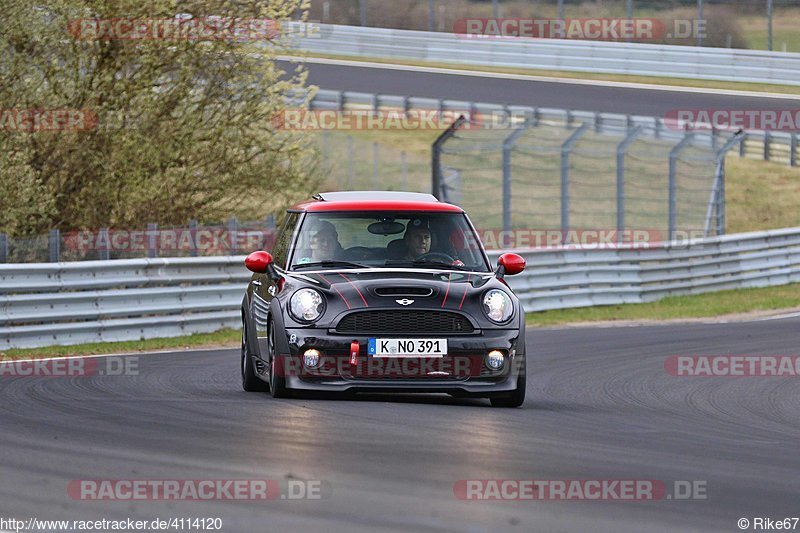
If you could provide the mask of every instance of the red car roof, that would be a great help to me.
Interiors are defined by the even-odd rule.
[[[301,203],[295,206],[295,210],[312,212],[351,211],[410,211],[433,212],[449,212],[464,213],[463,209],[454,205],[437,201],[432,195],[421,193],[408,193],[389,191],[354,191],[350,192],[324,193],[315,196],[315,200]]]

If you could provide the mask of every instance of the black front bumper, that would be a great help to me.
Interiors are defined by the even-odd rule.
[[[517,388],[517,377],[525,368],[524,344],[519,343],[519,329],[498,329],[484,330],[476,334],[460,336],[431,334],[415,335],[382,334],[358,335],[336,333],[328,329],[290,328],[285,331],[290,353],[280,354],[280,365],[289,389],[317,391],[360,392],[444,392],[474,396],[484,396],[493,393],[511,392]],[[448,355],[438,358],[419,357],[379,358],[367,354],[368,341],[370,337],[385,338],[447,338]],[[498,370],[492,370],[484,363],[486,354],[492,350],[499,350],[505,354],[505,364]],[[305,367],[302,354],[309,349],[320,351],[321,363],[315,367]],[[358,355],[353,359],[351,349],[358,342]]]

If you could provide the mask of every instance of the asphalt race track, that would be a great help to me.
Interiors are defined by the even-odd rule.
[[[678,354],[798,354],[799,318],[744,323],[536,330],[529,331],[528,398],[522,409],[492,409],[485,400],[461,400],[443,396],[368,396],[355,399],[275,400],[265,394],[241,392],[238,373],[238,350],[149,354],[138,358],[138,375],[70,377],[2,377],[0,517],[76,520],[136,518],[221,517],[223,532],[288,531],[737,531],[738,518],[768,517],[775,519],[800,515],[800,384],[797,377],[745,378],[673,377],[663,369],[666,357]],[[68,482],[83,479],[224,479],[321,480],[325,499],[296,501],[84,501],[68,496]],[[467,479],[614,480],[662,480],[670,489],[676,479],[705,483],[707,499],[643,501],[467,501],[455,497],[454,483]]]
[[[307,63],[308,83],[324,89],[451,99],[456,100],[486,102],[653,116],[663,116],[668,110],[685,109],[777,109],[797,109],[798,100],[776,97],[765,98],[749,96],[719,94],[714,92],[689,92],[606,86],[599,84],[583,84],[534,81],[463,75],[456,75],[377,68],[373,66],[347,66],[335,64]],[[283,61],[282,68],[291,69],[291,65]]]

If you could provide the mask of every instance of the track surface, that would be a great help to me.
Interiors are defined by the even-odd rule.
[[[547,107],[654,116],[663,116],[668,110],[685,109],[797,109],[797,99],[768,98],[689,92],[653,90],[606,86],[455,75],[399,70],[384,68],[307,63],[309,74],[308,83],[329,90],[341,90],[483,102]],[[292,68],[288,63],[282,62],[282,68]]]
[[[529,395],[524,407],[514,410],[490,408],[485,400],[458,400],[443,396],[369,396],[354,400],[274,400],[266,395],[240,391],[237,350],[145,355],[139,358],[139,376],[63,378],[1,377],[0,432],[0,517],[68,519],[147,519],[186,516],[222,517],[224,532],[273,531],[418,531],[737,531],[737,518],[798,516],[800,512],[800,455],[800,383],[797,378],[677,378],[664,373],[664,359],[671,354],[797,354],[798,319],[731,324],[541,330],[529,331]],[[73,479],[285,479],[291,477],[329,482],[330,498],[321,501],[215,502],[99,502],[71,500],[66,485]],[[619,502],[557,501],[534,502],[462,501],[453,496],[454,481],[470,479],[622,479],[705,480],[709,498],[692,501]]]

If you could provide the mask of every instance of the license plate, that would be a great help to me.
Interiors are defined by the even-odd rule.
[[[442,357],[447,355],[447,339],[442,338],[436,339],[392,339],[368,338],[368,354],[377,357]]]

